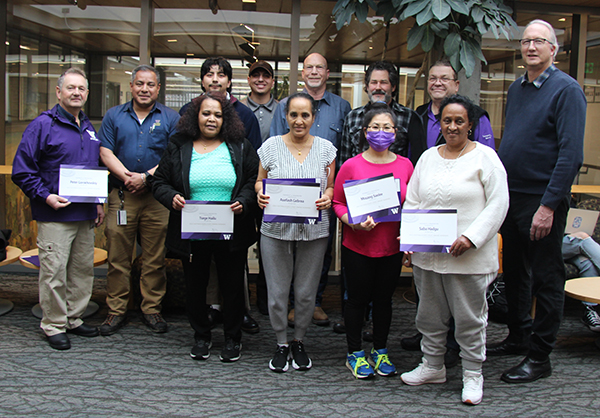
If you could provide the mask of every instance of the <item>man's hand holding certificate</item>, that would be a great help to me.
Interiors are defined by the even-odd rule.
[[[449,253],[452,245],[457,238],[457,209],[408,210],[402,210],[402,220],[400,232],[401,241],[400,248],[401,251],[423,252],[440,252]]]
[[[234,230],[234,212],[231,206],[231,202],[214,202],[192,201],[186,201],[184,206],[181,210],[181,239],[204,239],[231,240]]]
[[[351,224],[358,224],[367,220],[370,215],[375,222],[389,222],[400,221],[401,217],[399,194],[397,183],[391,173],[389,174],[366,179],[346,181],[344,184],[344,190],[348,211],[348,219]]]
[[[108,195],[108,170],[103,167],[92,167],[73,165],[60,165],[58,195],[74,203],[93,203],[104,204]]]
[[[264,209],[263,222],[270,222],[303,223],[314,224],[320,219],[321,215],[315,203],[321,196],[320,184],[314,179],[263,179],[263,194],[268,197],[268,203]]]

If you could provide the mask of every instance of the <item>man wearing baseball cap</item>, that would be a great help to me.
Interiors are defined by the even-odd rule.
[[[273,96],[271,92],[274,84],[274,73],[271,65],[267,62],[263,60],[259,60],[252,64],[249,70],[248,83],[251,89],[251,91],[241,102],[252,110],[259,122],[262,140],[263,143],[269,136],[269,131],[274,112],[279,102]]]

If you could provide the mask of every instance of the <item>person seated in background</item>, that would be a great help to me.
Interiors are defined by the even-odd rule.
[[[562,244],[562,252],[564,261],[576,266],[579,271],[579,277],[587,277],[600,276],[600,245],[593,240],[587,233],[580,231],[564,236]],[[581,321],[592,331],[600,333],[600,317],[596,311],[598,304],[584,301],[584,314]]]

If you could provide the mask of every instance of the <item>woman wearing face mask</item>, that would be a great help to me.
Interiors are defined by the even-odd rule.
[[[391,300],[401,268],[402,255],[399,250],[397,238],[399,230],[399,222],[386,222],[376,223],[370,215],[365,222],[351,224],[348,217],[348,210],[343,186],[346,181],[364,179],[392,173],[401,190],[401,202],[404,201],[407,185],[413,171],[412,163],[406,158],[395,154],[387,149],[396,140],[395,116],[386,104],[374,104],[364,117],[360,148],[364,148],[365,141],[370,145],[366,151],[346,161],[342,166],[336,178],[333,203],[334,211],[343,223],[342,264],[345,276],[348,297],[344,313],[348,350],[346,365],[356,378],[364,379],[374,377],[374,370],[381,376],[392,376],[398,373],[388,356],[387,341],[392,315]],[[373,304],[372,312],[373,324],[373,346],[367,358],[361,346],[361,332],[365,309],[371,300]]]

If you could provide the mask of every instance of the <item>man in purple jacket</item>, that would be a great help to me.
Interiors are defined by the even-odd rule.
[[[84,72],[76,68],[71,68],[59,77],[56,92],[59,104],[44,112],[28,125],[24,133],[13,163],[12,181],[30,198],[33,219],[37,221],[38,232],[37,241],[40,262],[39,281],[40,304],[43,314],[40,326],[46,335],[51,347],[58,350],[68,350],[71,345],[66,333],[89,337],[100,335],[98,329],[84,323],[81,318],[91,297],[93,281],[94,227],[100,225],[104,218],[103,206],[92,203],[72,203],[66,198],[58,195],[60,165],[78,165],[98,167],[100,142],[92,125],[82,110],[89,93],[87,80]]]

